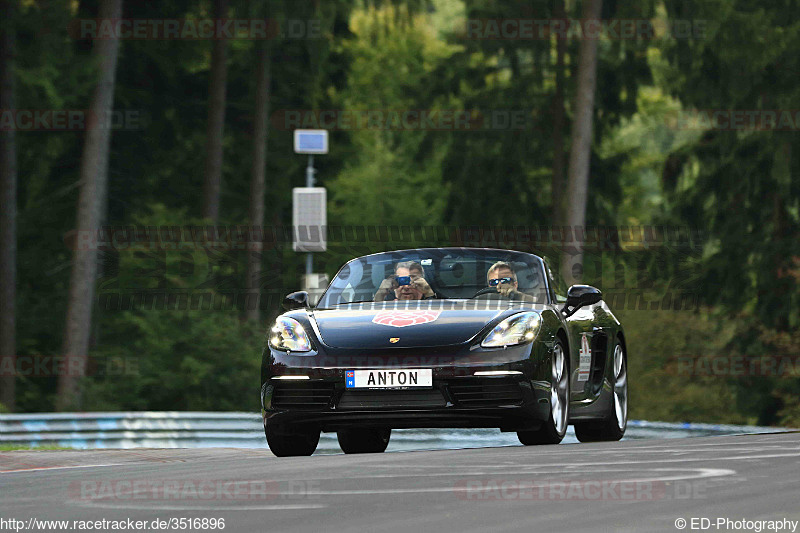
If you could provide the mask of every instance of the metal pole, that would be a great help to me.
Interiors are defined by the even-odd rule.
[[[314,175],[315,171],[313,165],[313,155],[309,154],[308,158],[308,162],[306,172],[306,187],[314,187]]]
[[[306,172],[306,187],[314,187],[314,175],[313,158],[313,154],[308,154],[308,162]],[[311,282],[310,281],[310,277],[313,271],[313,257],[311,252],[308,252],[306,259],[306,267],[307,283]]]

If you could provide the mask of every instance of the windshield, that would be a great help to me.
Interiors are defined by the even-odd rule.
[[[345,265],[332,281],[319,303],[318,308],[358,302],[377,302],[399,300],[461,299],[493,299],[539,303],[547,303],[547,288],[540,258],[530,254],[499,250],[439,249],[420,249],[377,254],[354,259]]]

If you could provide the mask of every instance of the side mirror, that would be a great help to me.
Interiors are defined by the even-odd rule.
[[[308,292],[304,291],[299,291],[288,294],[284,299],[283,302],[283,307],[286,311],[307,307],[309,307],[309,297]]]
[[[594,287],[586,285],[574,285],[569,288],[565,305],[562,311],[567,317],[576,312],[581,307],[596,304],[602,300],[602,294],[600,290]]]

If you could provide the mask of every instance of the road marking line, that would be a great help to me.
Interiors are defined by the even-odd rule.
[[[714,456],[708,457],[698,457],[694,458],[688,457],[683,457],[676,459],[661,459],[654,457],[649,457],[634,461],[619,461],[613,462],[605,461],[601,462],[579,463],[575,463],[571,466],[609,465],[635,464],[652,463],[664,463],[712,461],[724,461],[747,460],[786,457],[797,457],[800,452],[800,450],[791,453],[779,454],[741,456],[719,457]]]
[[[518,466],[512,471],[497,469],[486,471],[449,472],[431,473],[396,474],[356,475],[348,475],[346,480],[369,479],[378,479],[444,477],[499,476],[540,475],[544,474],[569,475],[605,473],[634,472],[646,473],[651,470],[660,471],[676,471],[697,470],[678,467],[673,468],[651,469],[642,470],[633,468],[595,469],[571,469],[566,472],[562,469],[545,470],[539,469],[519,470]],[[296,476],[288,478],[282,478],[270,477],[270,481],[278,482],[285,481],[319,481],[342,480],[341,476],[303,478]]]
[[[0,474],[7,474],[27,472],[46,471],[69,469],[90,468],[96,468],[116,466],[124,466],[129,465],[134,466],[139,463],[124,463],[122,464],[111,464],[89,465],[56,466],[48,467],[38,467],[25,469],[5,470],[0,470]]]
[[[349,495],[375,495],[398,494],[429,493],[456,492],[460,492],[472,490],[466,487],[449,486],[447,487],[418,487],[406,489],[381,489],[359,490],[313,491],[308,491],[304,492],[304,496],[326,496]],[[736,471],[728,469],[700,468],[698,469],[684,469],[687,470],[693,470],[699,473],[694,475],[682,475],[644,478],[640,479],[618,479],[613,481],[620,483],[639,483],[690,480],[735,475]],[[662,470],[672,471],[675,469],[650,469],[655,471]],[[264,494],[280,494],[279,492]]]
[[[252,506],[218,506],[188,507],[184,506],[126,505],[119,505],[103,504],[84,502],[73,502],[84,507],[93,508],[99,508],[127,510],[150,510],[155,512],[160,511],[232,511],[255,510],[288,510],[321,509],[329,507],[324,504],[294,504],[274,505]]]

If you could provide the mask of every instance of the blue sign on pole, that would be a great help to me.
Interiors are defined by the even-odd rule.
[[[294,130],[294,151],[299,154],[328,154],[328,130]]]

